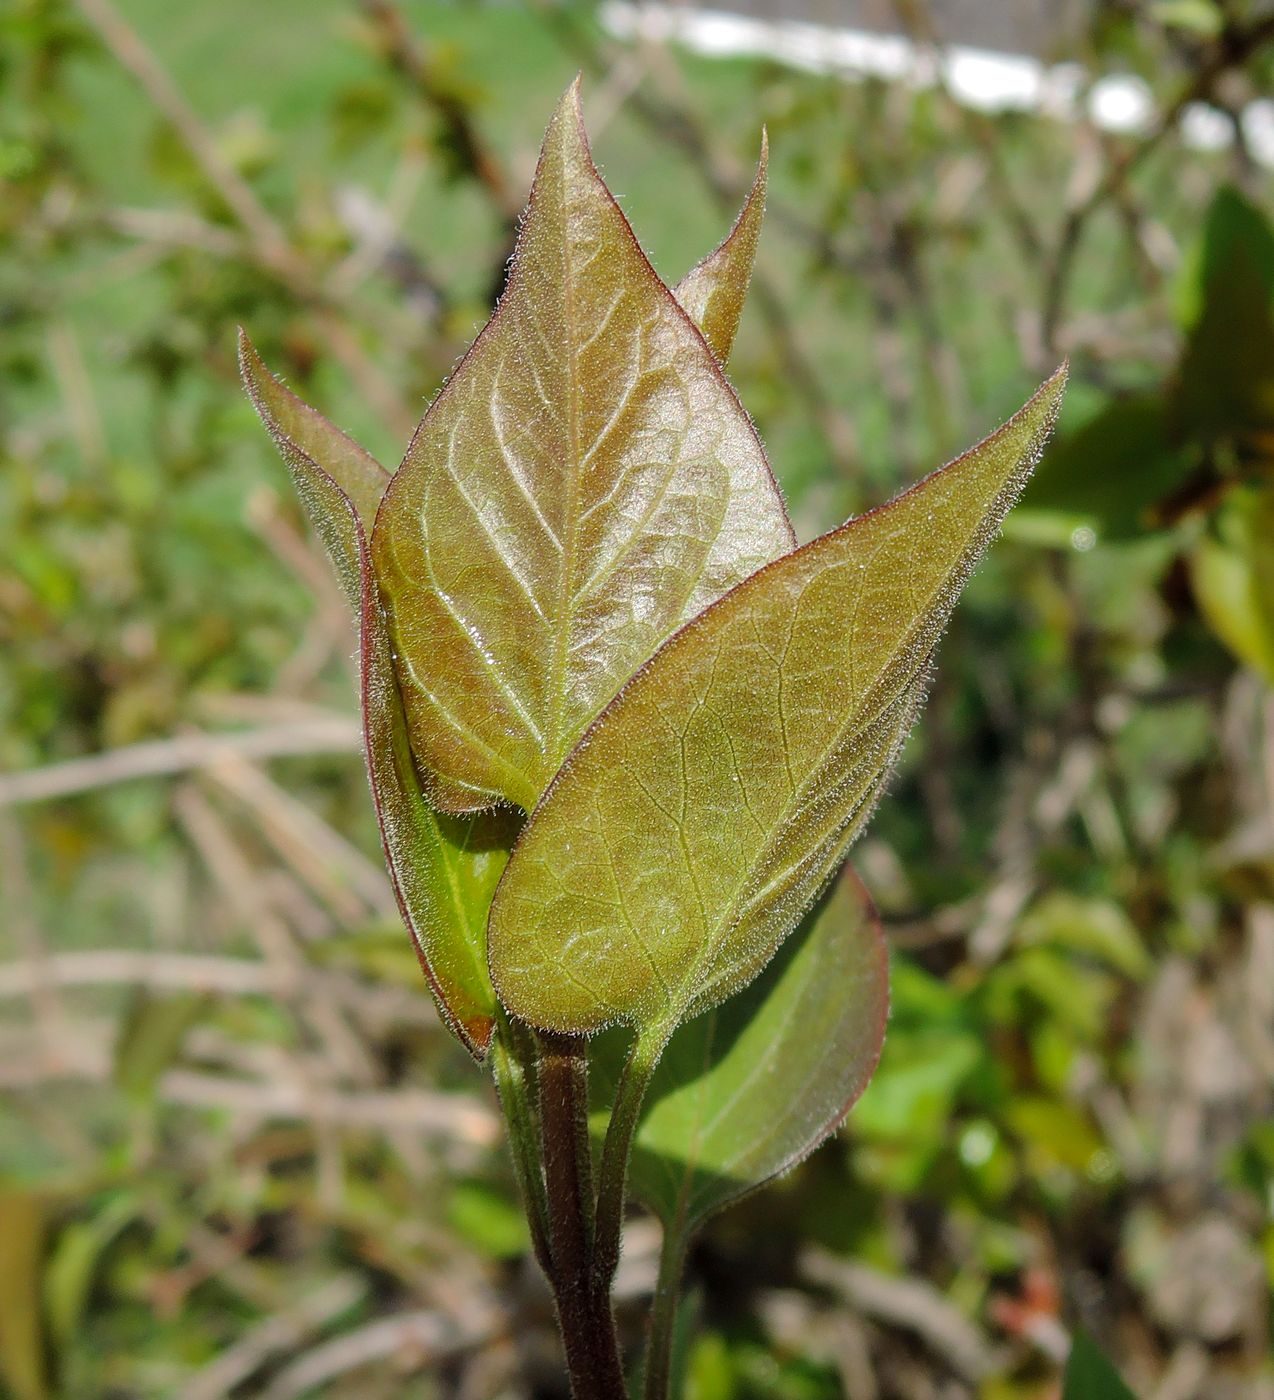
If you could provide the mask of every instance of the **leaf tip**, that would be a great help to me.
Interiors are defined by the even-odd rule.
[[[237,357],[241,381],[258,414],[273,436],[277,427],[276,416],[271,410],[266,398],[269,384],[278,384],[242,325],[237,327]]]
[[[555,126],[561,123],[576,130],[583,136],[584,131],[582,97],[582,72],[577,72],[575,76],[564,92],[556,108],[550,125]]]
[[[581,95],[582,73],[577,73],[557,104],[547,128],[541,152],[541,171],[546,158],[571,166],[595,178],[599,178],[585,127]],[[533,185],[532,200],[536,196]],[[537,170],[536,184],[540,180]]]
[[[243,326],[238,324],[236,331],[237,357],[241,376],[246,383],[251,375],[259,371],[262,366],[260,357]]]
[[[1038,456],[1055,425],[1069,377],[1069,357],[1066,357],[1044,382],[1021,412],[1023,414],[1043,412],[1043,422],[1038,433],[1038,447],[1035,455]]]

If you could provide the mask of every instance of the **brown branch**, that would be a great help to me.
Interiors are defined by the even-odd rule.
[[[446,1094],[420,1090],[357,1090],[345,1092],[302,1085],[241,1079],[179,1068],[166,1073],[159,1082],[158,1091],[163,1099],[191,1107],[227,1110],[244,1117],[275,1120],[290,1119],[332,1127],[389,1129],[435,1135],[477,1148],[492,1148],[500,1139],[500,1125],[494,1114],[475,1103],[470,1094]]]
[[[351,1275],[341,1275],[315,1290],[303,1299],[247,1331],[242,1337],[186,1382],[181,1389],[185,1400],[223,1400],[249,1379],[277,1353],[290,1351],[359,1302],[366,1292],[366,1282]]]
[[[314,1393],[317,1388],[368,1365],[398,1356],[418,1371],[427,1365],[434,1368],[447,1359],[489,1343],[507,1325],[505,1317],[488,1311],[460,1322],[448,1319],[435,1312],[417,1311],[379,1319],[321,1343],[285,1367],[261,1394],[262,1400],[295,1400]]]
[[[1209,56],[1160,116],[1154,129],[1118,156],[1092,191],[1068,212],[1058,239],[1043,305],[1043,342],[1050,354],[1056,355],[1058,332],[1070,280],[1083,235],[1092,216],[1125,185],[1134,173],[1174,130],[1184,110],[1193,103],[1208,100],[1219,80],[1228,72],[1249,60],[1263,45],[1274,40],[1274,15],[1268,15],[1246,26],[1231,24],[1218,38]]]
[[[428,51],[412,31],[400,9],[392,0],[361,0],[361,8],[372,23],[387,61],[406,79],[425,104],[440,120],[448,147],[454,152],[460,166],[485,190],[500,213],[507,228],[511,230],[521,209],[522,201],[512,188],[501,161],[481,135],[470,111],[461,98],[439,81]]]

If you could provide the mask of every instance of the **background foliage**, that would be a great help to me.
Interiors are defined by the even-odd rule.
[[[927,470],[996,424],[1065,351],[1074,367],[1058,445],[950,627],[927,715],[856,862],[885,915],[894,950],[894,1013],[882,1068],[844,1133],[795,1175],[717,1219],[691,1261],[700,1338],[684,1358],[687,1397],[1053,1397],[1072,1329],[1095,1335],[1140,1396],[1269,1397],[1274,1228],[1274,245],[1270,176],[1245,145],[1239,112],[1274,83],[1274,20],[1260,3],[1099,4],[1073,60],[1143,75],[1162,115],[1140,136],[959,107],[946,92],[815,77],[767,63],[615,44],[589,9],[355,0],[179,6],[150,0],[9,0],[0,22],[0,1378],[15,1397],[551,1396],[557,1363],[545,1292],[530,1267],[491,1101],[436,1023],[382,876],[354,731],[348,622],[235,376],[233,327],[241,321],[302,392],[387,461],[489,308],[552,101],[581,66],[596,150],[664,278],[674,280],[717,240],[746,188],[762,119],[772,146],[770,217],[732,370],[807,538]],[[1175,116],[1198,99],[1231,116],[1237,141],[1209,153],[1183,145]],[[632,1299],[651,1287],[652,1228],[634,1219],[619,1288]]]

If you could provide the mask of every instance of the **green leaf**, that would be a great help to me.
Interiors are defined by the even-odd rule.
[[[1133,539],[1158,526],[1155,509],[1185,480],[1195,463],[1192,455],[1170,440],[1166,405],[1160,395],[1147,393],[1114,400],[1076,431],[1056,440],[1022,496],[1021,511],[1062,512],[1076,524],[1088,524],[1101,540]]]
[[[1209,212],[1200,260],[1196,309],[1186,308],[1192,319],[1172,398],[1173,426],[1178,435],[1206,440],[1230,439],[1247,432],[1274,432],[1274,233],[1259,212],[1232,191],[1222,191]]]
[[[1216,38],[1225,28],[1225,14],[1210,0],[1160,0],[1152,9],[1152,18],[1166,27],[1179,29],[1208,38]]]
[[[422,421],[379,511],[371,545],[389,619],[413,745],[436,805],[459,813],[506,800],[530,810],[587,725],[670,633],[751,571],[793,547],[790,524],[755,431],[704,341],[652,269],[592,162],[574,85],[564,97],[548,129],[504,296],[492,318]]]
[[[1274,232],[1261,209],[1233,187],[1224,187],[1218,191],[1208,209],[1198,242],[1184,265],[1177,294],[1178,319],[1186,330],[1192,329],[1202,315],[1212,283],[1227,277],[1227,270],[1236,256],[1241,256],[1254,268],[1266,300],[1274,299]]]
[[[291,455],[298,453],[321,466],[354,507],[365,530],[369,533],[391,475],[374,457],[271,375],[246,337],[241,335],[240,351],[245,383],[259,414],[285,460],[292,467]],[[303,471],[297,487],[304,489],[307,474]],[[310,511],[316,525],[323,518]]]
[[[710,1214],[801,1161],[838,1127],[870,1077],[883,1042],[888,1005],[887,951],[873,907],[857,877],[847,869],[820,905],[748,989],[679,1028],[664,1053],[647,1094],[630,1168],[630,1188],[682,1241]],[[623,1064],[624,1035],[611,1034],[590,1055],[590,1082],[607,1105]]]
[[[517,828],[511,813],[490,813],[468,818],[440,815],[431,809],[422,792],[412,754],[387,631],[372,571],[364,518],[346,487],[370,493],[371,473],[347,439],[311,409],[304,415],[288,407],[290,396],[268,373],[247,338],[241,334],[240,359],[244,381],[262,418],[280,450],[318,534],[325,545],[359,620],[360,696],[366,760],[384,848],[399,906],[443,1019],[477,1059],[484,1057],[494,1025],[495,998],[486,967],[485,930],[487,908]],[[303,430],[302,438],[290,436],[288,423]]]
[[[0,1193],[0,1374],[16,1400],[43,1400],[50,1394],[44,1349],[40,1285],[47,1228],[45,1200],[35,1192],[10,1189]]]
[[[764,214],[768,165],[768,142],[763,131],[761,152],[752,188],[729,235],[716,250],[693,268],[673,289],[673,294],[683,309],[700,330],[722,366],[728,361],[737,332],[750,281]]]
[[[1274,537],[1274,487],[1236,488],[1230,491],[1212,523],[1209,533],[1199,539],[1190,557],[1191,584],[1202,613],[1218,637],[1240,659],[1274,685],[1274,552],[1269,544]]]
[[[119,1236],[144,1211],[135,1196],[121,1192],[100,1203],[89,1218],[72,1220],[59,1230],[44,1273],[43,1296],[50,1332],[58,1348],[72,1344],[81,1325],[92,1287],[106,1253]]]
[[[720,1001],[759,972],[831,875],[868,815],[919,706],[934,647],[966,577],[996,531],[1040,452],[1061,400],[1063,369],[998,433],[900,496],[757,572],[677,633],[629,683],[572,755],[520,838],[492,905],[489,928],[491,969],[502,1001],[514,1014],[539,1026],[585,1034],[615,1021],[664,1030]]]
[[[526,1220],[514,1202],[484,1183],[473,1181],[461,1181],[454,1186],[448,1197],[446,1215],[449,1224],[464,1241],[488,1257],[502,1259],[516,1258],[526,1253],[530,1242]]]
[[[1132,979],[1145,978],[1153,969],[1153,961],[1136,926],[1123,909],[1112,901],[1055,890],[1043,895],[1019,921],[1018,938],[1024,947],[1052,942],[1058,949],[1090,955]]]
[[[1075,1335],[1064,1375],[1062,1400],[1135,1400],[1134,1394],[1124,1382],[1108,1358],[1086,1332],[1079,1330]]]

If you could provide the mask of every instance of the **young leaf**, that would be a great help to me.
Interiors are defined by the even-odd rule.
[[[307,409],[271,377],[245,335],[240,337],[240,358],[244,381],[261,416],[290,469],[299,494],[329,554],[358,617],[361,706],[367,765],[386,857],[401,912],[444,1021],[479,1060],[485,1055],[494,1023],[495,1000],[486,967],[485,918],[491,895],[504,865],[514,832],[508,812],[466,819],[436,814],[424,799],[415,770],[383,612],[379,606],[364,522],[375,482],[365,454],[317,414]],[[355,505],[351,490],[365,502],[362,511]]]
[[[141,1101],[151,1096],[158,1081],[177,1061],[188,1033],[209,1008],[207,998],[193,991],[160,996],[140,988],[131,999],[131,1004],[122,1020],[114,1051],[114,1081],[132,1099]]]
[[[764,213],[768,165],[768,141],[763,131],[761,152],[752,188],[729,235],[716,250],[693,268],[672,290],[677,301],[700,330],[721,365],[728,361],[737,331],[750,281]]]
[[[592,162],[574,85],[564,97],[548,128],[505,293],[496,312],[421,423],[378,513],[371,549],[386,601],[411,736],[437,805],[453,811],[476,810],[504,798],[529,810],[590,721],[670,633],[748,573],[793,547],[791,527],[756,434],[702,338],[653,271]]]
[[[507,1009],[528,1022],[562,1031],[588,1033],[614,1021],[664,1030],[716,1003],[755,976],[814,898],[866,818],[919,705],[931,653],[962,585],[1023,484],[1055,417],[1065,379],[1062,369],[1001,430],[894,500],[760,570],[683,628],[636,674],[574,752],[523,832],[492,903],[488,944],[494,982]]]
[[[1255,272],[1262,302],[1274,301],[1274,231],[1261,208],[1233,186],[1223,186],[1214,196],[1203,220],[1197,244],[1184,260],[1177,290],[1177,317],[1185,331],[1193,330],[1204,312],[1211,293],[1211,284],[1226,279],[1236,258],[1247,262]]]
[[[847,868],[822,902],[748,989],[679,1028],[665,1051],[648,1091],[628,1175],[631,1189],[683,1242],[709,1215],[802,1160],[836,1129],[869,1079],[882,1047],[888,1006],[887,951],[871,901],[854,873]],[[609,1037],[590,1056],[590,1080],[609,1103],[623,1058],[605,1054]]]
[[[374,457],[322,415],[289,390],[270,373],[245,335],[240,331],[240,363],[246,387],[263,422],[288,465],[296,472],[290,454],[299,452],[326,473],[351,502],[366,532],[370,533],[380,501],[390,481],[390,474]],[[330,551],[326,533],[327,522],[319,531]],[[350,594],[352,604],[357,607],[354,594]]]

